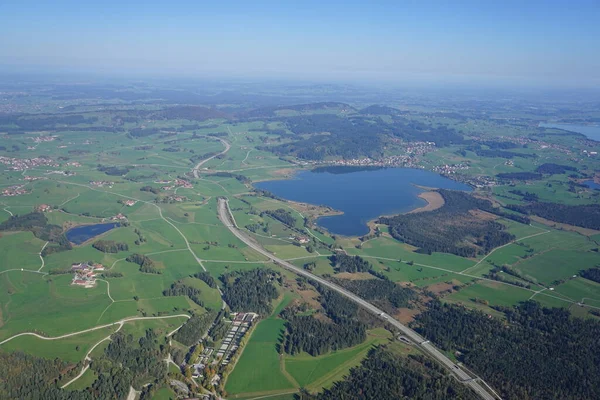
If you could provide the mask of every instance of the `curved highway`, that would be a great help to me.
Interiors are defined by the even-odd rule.
[[[472,388],[482,399],[489,400],[496,400],[500,398],[496,395],[493,395],[480,384],[481,378],[474,378],[468,374],[451,360],[443,354],[427,340],[414,331],[388,315],[380,309],[353,293],[339,286],[275,256],[269,252],[253,239],[240,230],[237,226],[229,208],[228,200],[225,198],[218,198],[218,216],[222,223],[239,239],[253,249],[279,265],[299,275],[304,276],[317,282],[337,292],[358,304],[395,327],[404,335],[410,339],[426,353],[437,360],[453,373],[458,380]]]

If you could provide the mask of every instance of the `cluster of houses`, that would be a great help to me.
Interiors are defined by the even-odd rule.
[[[32,138],[32,140],[36,143],[50,142],[55,140],[59,137],[58,136],[52,135],[43,135],[45,136],[40,136]]]
[[[135,205],[138,202],[134,200],[126,200],[122,202],[124,203],[123,204],[130,207]]]
[[[108,181],[89,181],[90,185],[98,187],[103,187],[105,186],[109,188],[112,188],[114,184],[114,182]]]
[[[72,264],[71,269],[74,273],[72,284],[88,288],[94,287],[96,283],[96,272],[104,271],[105,267],[101,264],[95,263],[90,263],[84,262],[82,263],[76,263]]]
[[[51,206],[47,204],[42,204],[36,207],[36,211],[43,212],[50,212],[53,210],[52,206]]]
[[[43,166],[48,166],[57,167],[60,165],[51,159],[51,158],[43,156],[39,157],[22,159],[14,158],[10,157],[0,156],[0,164],[9,165],[9,170],[18,171],[22,171],[33,168],[37,168]]]
[[[126,221],[127,219],[127,217],[121,213],[118,213],[118,214],[109,218],[110,221]]]
[[[289,238],[293,240],[294,240],[300,244],[306,244],[310,242],[310,240],[308,237],[302,236],[293,236]]]
[[[24,188],[24,185],[14,185],[2,190],[2,196],[11,197],[26,194],[29,192]]]

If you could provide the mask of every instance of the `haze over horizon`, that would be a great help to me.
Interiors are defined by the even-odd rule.
[[[450,5],[443,2],[407,2],[379,1],[374,4],[350,1],[336,4],[309,0],[295,5],[272,1],[229,1],[210,4],[188,1],[177,1],[166,4],[154,1],[125,3],[110,0],[95,4],[83,4],[73,1],[59,1],[42,4],[28,0],[0,5],[0,64],[2,71],[71,71],[148,76],[170,76],[376,81],[470,82],[525,83],[537,85],[590,87],[600,85],[600,8],[595,1],[532,1],[525,3],[510,0],[497,5],[469,0]]]

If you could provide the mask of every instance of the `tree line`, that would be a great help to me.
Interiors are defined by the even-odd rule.
[[[123,242],[118,242],[110,240],[99,240],[91,244],[94,248],[105,253],[117,253],[121,251],[129,251],[128,244]]]
[[[507,205],[506,208],[528,215],[536,215],[556,222],[568,224],[596,230],[600,229],[600,204],[595,204],[573,205],[543,202],[534,202],[526,205]]]
[[[53,253],[72,249],[72,245],[64,234],[62,227],[56,225],[48,224],[48,220],[44,213],[40,212],[33,212],[27,214],[10,216],[7,220],[0,223],[0,231],[28,231],[32,232],[34,236],[42,240],[52,243],[50,246],[46,246],[42,252],[42,257]]]

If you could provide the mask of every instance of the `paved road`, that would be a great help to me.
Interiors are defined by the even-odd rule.
[[[493,396],[468,374],[462,369],[439,351],[428,341],[416,332],[392,318],[381,310],[370,303],[351,292],[341,287],[275,256],[262,247],[262,246],[240,230],[239,230],[229,209],[228,200],[219,197],[218,204],[218,216],[221,221],[234,235],[253,249],[283,267],[299,275],[301,275],[313,280],[343,295],[379,317],[395,327],[404,335],[409,338],[425,352],[436,359],[451,371],[459,380],[473,389],[482,399],[489,400],[494,400],[498,398]]]
[[[229,151],[231,146],[228,142],[221,138],[216,137],[216,139],[220,140],[226,148],[221,152],[212,156],[201,161],[194,167],[192,171],[195,178],[199,178],[199,170],[202,165],[218,156],[225,154]]]

